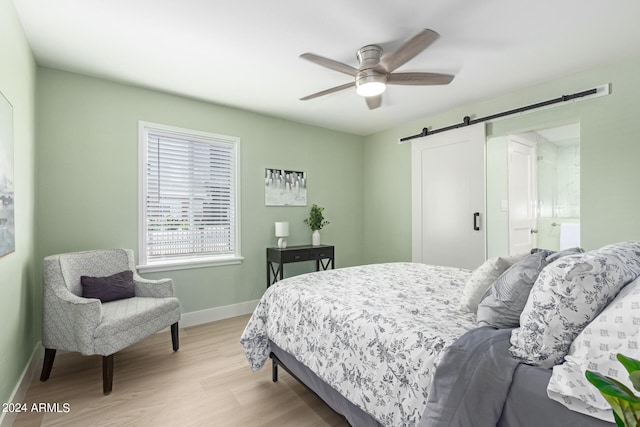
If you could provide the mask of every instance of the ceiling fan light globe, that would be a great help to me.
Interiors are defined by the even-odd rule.
[[[356,77],[356,91],[358,95],[365,97],[377,96],[383,93],[386,89],[386,85],[387,79],[386,75],[367,69],[359,72]]]
[[[386,84],[382,82],[367,82],[357,85],[356,91],[358,95],[365,97],[377,96],[383,93],[386,89]]]

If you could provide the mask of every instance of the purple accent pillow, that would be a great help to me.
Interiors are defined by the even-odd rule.
[[[134,297],[135,295],[135,285],[133,281],[133,271],[124,271],[107,277],[99,277],[81,276],[82,293],[82,297],[87,298],[97,298],[104,303],[117,300]]]

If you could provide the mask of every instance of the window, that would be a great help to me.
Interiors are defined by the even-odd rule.
[[[221,264],[239,263],[242,259],[240,255],[238,173],[239,138],[184,129],[144,122],[139,122],[140,170],[139,251],[141,271],[155,271]]]

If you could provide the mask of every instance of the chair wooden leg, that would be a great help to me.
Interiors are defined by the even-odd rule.
[[[171,325],[171,330],[172,342],[173,350],[176,351],[179,349],[179,331],[178,322],[175,323]]]
[[[41,382],[47,381],[50,375],[55,357],[56,353],[56,349],[45,348],[45,353],[43,362],[43,366],[40,379]]]
[[[114,360],[114,354],[107,356],[103,356],[103,391],[104,395],[109,395],[112,391]]]

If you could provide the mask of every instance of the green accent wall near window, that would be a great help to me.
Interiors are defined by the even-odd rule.
[[[313,202],[323,207],[331,225],[322,230],[324,243],[335,245],[337,267],[363,263],[363,138],[244,111],[71,73],[41,67],[38,71],[38,151],[38,261],[48,254],[97,248],[122,247],[138,249],[138,120],[240,137],[241,237],[243,264],[144,274],[150,278],[172,277],[184,313],[259,299],[265,290],[266,262],[266,247],[276,245],[275,221],[290,221],[289,245],[311,244],[311,230],[303,223]],[[308,175],[308,207],[265,207],[264,184],[265,167],[305,171]],[[316,266],[312,262],[286,269],[288,274],[312,271]]]

